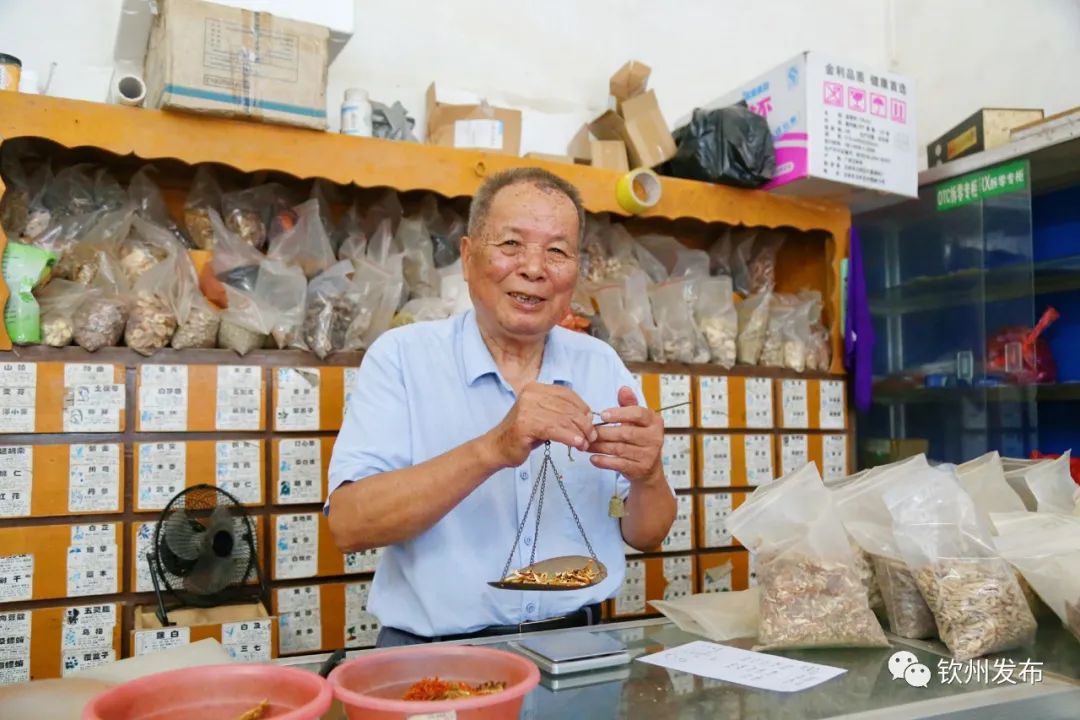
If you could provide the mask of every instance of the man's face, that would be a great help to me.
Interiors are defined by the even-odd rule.
[[[577,212],[571,200],[559,192],[540,188],[528,183],[519,183],[501,189],[493,199],[487,219],[478,236],[462,238],[463,270],[478,317],[489,327],[495,326],[508,336],[523,340],[542,337],[567,314],[578,275],[579,254],[579,226]]]

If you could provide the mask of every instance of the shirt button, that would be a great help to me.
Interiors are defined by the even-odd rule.
[[[532,538],[530,537],[524,537],[524,542],[526,546],[531,546],[532,542]]]
[[[536,607],[535,603],[531,603],[527,604],[526,609],[529,613],[531,613],[535,612],[536,608]]]
[[[528,479],[528,472],[524,470],[520,472],[520,479],[524,481]]]

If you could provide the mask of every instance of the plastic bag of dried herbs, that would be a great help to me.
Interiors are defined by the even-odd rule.
[[[884,500],[893,519],[893,533],[902,557],[912,571],[916,584],[934,615],[940,638],[957,660],[964,660],[1020,647],[1034,641],[1036,622],[1012,569],[994,548],[989,527],[984,523],[973,502],[951,473],[936,471],[907,477],[886,491]]]
[[[903,462],[872,469],[857,479],[831,489],[833,497],[847,532],[870,562],[876,586],[874,590],[882,602],[892,632],[902,637],[917,639],[936,637],[937,631],[933,615],[917,586],[913,574],[904,561],[894,536],[892,515],[884,501],[884,495],[894,484],[903,483],[910,477],[929,472],[934,473],[927,463],[924,455],[917,455]]]
[[[824,486],[814,463],[807,463],[804,467],[756,490],[727,520],[729,530],[757,558],[758,584],[761,589],[760,622],[757,650],[839,647],[887,647],[889,643],[868,603],[867,592],[857,573],[854,554],[830,493]]]
[[[1080,517],[1053,513],[1012,512],[991,514],[991,519],[997,532],[994,543],[1001,555],[1018,570],[1038,595],[1062,621],[1075,637],[1080,641],[1080,574],[1076,573],[1080,565]]]

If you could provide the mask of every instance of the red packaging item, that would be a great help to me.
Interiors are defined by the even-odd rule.
[[[1075,483],[1080,484],[1080,457],[1070,457],[1070,474]],[[1048,454],[1042,453],[1034,449],[1030,454],[1030,459],[1056,459],[1060,457],[1060,454]]]
[[[1061,315],[1052,307],[1048,307],[1034,328],[1014,326],[1001,328],[988,339],[987,355],[988,372],[994,372],[1004,375],[1012,382],[1018,384],[1051,383],[1056,380],[1056,365],[1048,343],[1040,334]]]

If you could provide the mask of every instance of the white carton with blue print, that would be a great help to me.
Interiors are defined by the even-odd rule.
[[[744,100],[752,111],[766,118],[773,133],[777,159],[776,177],[765,188],[778,193],[826,198],[861,205],[869,199],[864,191],[917,197],[917,145],[915,135],[915,84],[910,78],[870,69],[861,64],[846,62],[820,52],[805,52],[702,107],[715,110]],[[690,118],[683,118],[675,126],[685,125]]]

